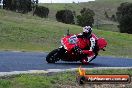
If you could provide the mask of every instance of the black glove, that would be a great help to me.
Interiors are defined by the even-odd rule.
[[[82,49],[81,49],[77,46],[74,47],[74,52],[77,54],[83,54]]]

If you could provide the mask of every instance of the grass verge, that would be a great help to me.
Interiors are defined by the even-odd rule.
[[[99,85],[95,84],[88,84],[83,86],[79,86],[76,81],[76,77],[77,71],[72,72],[70,71],[68,72],[55,73],[41,74],[31,74],[21,75],[17,75],[5,77],[1,77],[0,80],[0,88],[75,88],[94,87],[94,88],[98,86],[99,88],[103,88],[107,86],[109,86],[106,88],[110,88],[112,87],[117,88],[117,87],[119,88],[123,86],[128,87],[126,88],[130,88],[132,87],[132,83],[128,84],[97,84]],[[128,74],[132,75],[132,69],[128,69],[116,70],[110,69],[112,70],[89,70],[88,69],[87,74]]]

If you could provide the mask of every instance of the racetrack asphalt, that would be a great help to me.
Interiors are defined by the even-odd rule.
[[[60,61],[54,64],[48,64],[45,59],[45,58],[47,54],[48,53],[40,52],[18,52],[4,51],[0,51],[0,72],[4,72],[19,71],[36,70],[40,70],[57,69],[66,69],[77,68],[82,64],[79,62],[68,62]],[[98,56],[97,58],[87,65],[83,65],[84,68],[88,68],[105,67],[132,67],[132,59],[130,58],[120,58],[112,57],[102,56]]]

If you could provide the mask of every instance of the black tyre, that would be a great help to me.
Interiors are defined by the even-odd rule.
[[[59,54],[59,49],[56,49],[52,51],[46,56],[46,61],[49,63],[54,63],[58,61],[59,59],[59,58],[58,54],[59,56],[58,52]]]

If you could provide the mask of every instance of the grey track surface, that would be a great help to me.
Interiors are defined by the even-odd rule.
[[[66,62],[60,61],[54,64],[48,64],[45,59],[45,58],[47,54],[48,53],[38,52],[14,52],[4,51],[0,51],[0,72],[5,72],[16,71],[20,71],[35,70],[39,70],[56,69],[65,69],[78,68],[80,66],[80,62]],[[128,58],[130,59],[122,58],[106,57],[98,56],[95,60],[90,63],[90,64],[82,66],[85,68],[89,68],[104,67],[132,67],[132,59]]]

